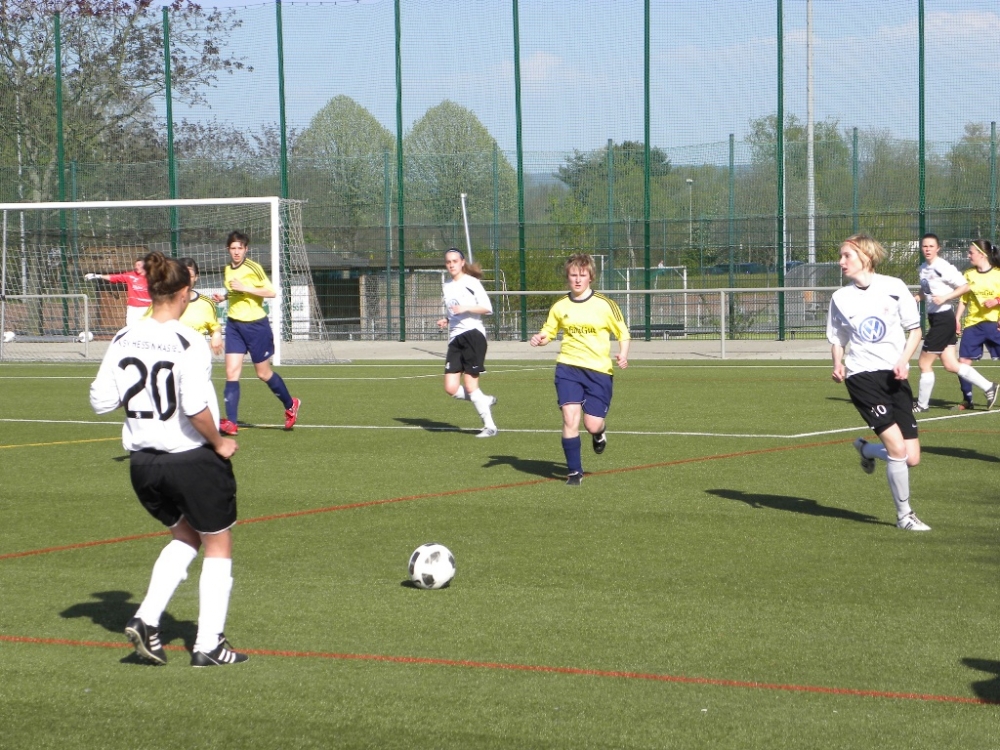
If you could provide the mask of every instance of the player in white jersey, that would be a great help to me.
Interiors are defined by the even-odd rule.
[[[875,273],[875,267],[887,256],[884,248],[870,236],[859,234],[848,238],[841,246],[839,263],[844,275],[854,283],[833,292],[828,315],[827,332],[833,363],[832,379],[836,382],[844,382],[855,407],[881,441],[879,445],[859,438],[853,442],[861,457],[861,466],[866,473],[874,473],[875,459],[886,460],[886,474],[896,508],[898,528],[911,531],[927,531],[931,528],[919,520],[910,506],[909,469],[921,460],[917,425],[912,414],[912,392],[908,383],[909,363],[921,342],[920,315],[916,301],[902,280]]]
[[[237,449],[237,442],[218,433],[219,408],[211,377],[211,353],[203,335],[178,321],[188,304],[191,281],[187,268],[155,251],[144,258],[153,310],[152,315],[118,332],[110,344],[90,391],[90,405],[99,415],[124,408],[123,447],[130,452],[130,479],[140,502],[150,514],[170,529],[172,541],[162,550],[154,566],[146,596],[124,629],[139,656],[155,664],[166,664],[166,656],[159,637],[159,620],[203,544],[206,551],[199,582],[199,625],[190,664],[197,667],[227,665],[245,661],[247,656],[231,650],[223,634],[232,585],[232,527],[236,521],[236,483],[230,459]]]
[[[919,270],[920,292],[915,296],[918,301],[922,299],[927,303],[928,329],[919,359],[920,374],[917,398],[913,404],[913,412],[927,412],[935,381],[933,362],[939,357],[946,370],[982,389],[985,393],[988,405],[992,406],[997,397],[997,386],[978,373],[970,364],[959,362],[956,352],[957,334],[956,301],[969,291],[969,286],[963,274],[953,265],[939,255],[940,243],[938,236],[930,232],[921,238],[921,250],[925,259]]]
[[[449,328],[449,343],[446,358],[444,385],[446,393],[454,398],[470,401],[483,421],[483,427],[476,437],[486,438],[495,436],[498,431],[490,410],[497,400],[494,396],[484,394],[479,386],[479,377],[485,370],[485,358],[487,350],[486,332],[481,316],[492,314],[492,304],[480,281],[482,271],[478,265],[467,263],[464,254],[456,248],[451,248],[445,252],[445,266],[450,278],[443,285],[443,300],[446,316],[436,321],[440,329]]]

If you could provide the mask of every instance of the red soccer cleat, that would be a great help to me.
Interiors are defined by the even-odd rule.
[[[222,419],[219,424],[219,431],[222,435],[231,436],[236,435],[238,431],[237,425],[233,422],[227,419]]]
[[[285,429],[290,430],[293,428],[297,420],[298,411],[301,404],[300,399],[293,397],[292,402],[293,402],[291,408],[285,410]]]

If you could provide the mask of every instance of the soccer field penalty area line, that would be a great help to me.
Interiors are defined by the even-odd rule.
[[[761,682],[750,680],[739,680],[656,673],[470,660],[369,654],[240,648],[242,652],[256,656],[278,658],[367,662],[547,674],[622,680],[635,680],[686,685],[816,694],[850,697],[980,705],[1000,705],[1000,701],[979,698],[922,693]],[[0,633],[0,642],[15,644],[117,649],[132,649],[131,644],[127,643],[4,635]],[[185,653],[186,647],[166,644],[162,647],[167,651]]]

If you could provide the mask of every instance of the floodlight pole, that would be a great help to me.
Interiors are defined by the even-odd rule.
[[[687,178],[686,182],[689,189],[689,249],[693,249],[693,190],[694,178]]]

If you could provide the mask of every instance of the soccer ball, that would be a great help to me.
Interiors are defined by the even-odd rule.
[[[16,335],[14,331],[7,330],[3,334],[3,341],[6,343],[11,343],[16,339]]]
[[[81,331],[78,335],[78,341],[82,343],[86,342],[93,341],[93,333],[89,331]]]
[[[439,589],[448,585],[455,575],[456,568],[454,555],[445,546],[435,543],[429,543],[420,546],[410,556],[408,569],[411,581],[418,587],[424,589]]]

